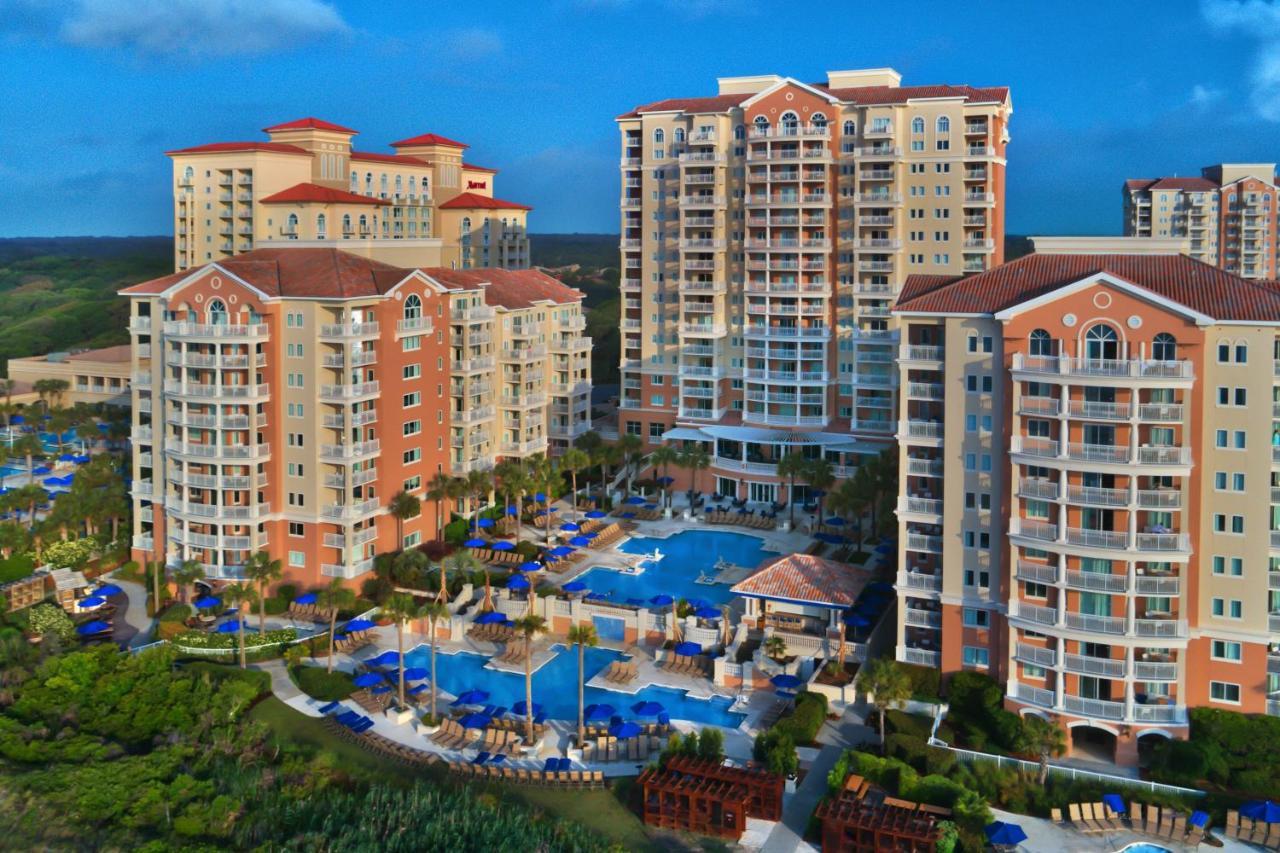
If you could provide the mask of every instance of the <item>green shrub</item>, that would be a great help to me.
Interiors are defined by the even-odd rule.
[[[77,636],[75,626],[69,616],[58,606],[47,603],[37,605],[31,609],[29,620],[29,630],[37,636],[53,635],[63,642],[72,642]]]
[[[780,719],[773,728],[789,736],[796,745],[803,745],[813,743],[826,718],[827,710],[827,698],[823,693],[805,692],[798,694],[793,711]]]
[[[239,634],[234,632],[228,633],[197,631],[188,631],[173,639],[175,644],[189,650],[210,649],[239,649]],[[244,638],[246,648],[268,645],[292,643],[298,636],[295,628],[286,628],[266,631],[262,634],[246,631]]]
[[[909,734],[898,733],[886,736],[885,753],[894,757],[910,765],[918,771],[924,772],[926,761],[926,743],[923,739]]]
[[[793,775],[798,771],[799,761],[794,742],[789,735],[775,729],[762,732],[757,736],[753,746],[753,757],[771,772],[786,776]]]
[[[900,667],[910,678],[912,685],[912,698],[917,700],[934,702],[939,701],[940,691],[940,680],[941,670],[934,668],[917,665],[901,663]]]
[[[933,720],[929,717],[924,715],[910,714],[900,710],[890,709],[886,715],[886,722],[887,730],[891,732],[909,735],[922,739],[927,739],[931,734]]]
[[[314,698],[325,701],[338,701],[348,698],[355,689],[352,674],[341,671],[327,672],[324,667],[304,666],[294,666],[290,671],[296,684],[303,692]]]
[[[267,598],[264,603],[265,605],[265,610],[268,615],[278,615],[287,612],[289,603],[291,599],[276,597],[278,598]]]
[[[1280,718],[1260,715],[1251,716],[1216,708],[1195,708],[1190,711],[1190,740],[1166,740],[1157,744],[1150,763],[1151,778],[1161,781],[1190,786],[1206,781],[1231,789],[1247,796],[1268,797],[1280,788]]]

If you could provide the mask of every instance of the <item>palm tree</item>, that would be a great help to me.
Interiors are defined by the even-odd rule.
[[[447,559],[455,573],[461,575],[465,578],[474,572],[483,568],[484,564],[468,550],[463,549],[454,552]],[[441,586],[437,598],[442,604],[448,605],[447,575],[444,560],[439,567]]]
[[[4,406],[3,410],[6,429],[10,426],[10,419],[13,412],[13,406],[11,400],[15,382],[12,378],[0,378],[0,392],[4,397]]]
[[[601,444],[592,454],[593,463],[600,465],[601,487],[600,505],[602,509],[608,490],[608,481],[611,467],[619,462],[622,454],[616,445],[608,444]]]
[[[25,434],[14,442],[10,448],[10,453],[14,456],[24,456],[28,474],[34,473],[34,457],[44,455],[45,451],[43,445],[36,434]]]
[[[567,637],[569,643],[578,646],[578,741],[579,747],[583,746],[585,739],[584,701],[585,647],[595,647],[598,642],[598,636],[593,624],[589,623],[573,624],[569,629]]]
[[[68,380],[47,378],[35,380],[33,387],[44,406],[46,414],[49,413],[51,403],[60,403],[62,396],[70,386]]]
[[[1029,714],[1021,719],[1021,728],[1018,734],[1018,745],[1020,750],[1036,755],[1039,761],[1038,782],[1041,787],[1046,785],[1050,758],[1063,752],[1067,746],[1064,731],[1053,721]]]
[[[781,660],[785,657],[787,645],[784,638],[773,633],[764,641],[763,646],[765,654],[777,661]]]
[[[382,606],[381,611],[395,623],[397,634],[397,645],[399,657],[398,686],[399,707],[404,708],[406,704],[405,694],[404,629],[409,622],[423,615],[421,609],[415,602],[411,595],[404,593],[393,593]],[[435,672],[433,668],[432,677],[433,684],[435,680]]]
[[[879,711],[879,725],[882,756],[886,750],[885,731],[885,718],[889,709],[896,707],[910,698],[912,693],[912,683],[906,672],[895,660],[886,657],[872,660],[860,673],[860,680],[863,690],[869,694],[869,703]]]
[[[436,600],[431,600],[422,605],[419,609],[419,615],[429,621],[430,636],[429,641],[431,672],[430,683],[430,715],[433,720],[436,716],[437,698],[436,638],[436,628],[438,620],[448,617],[449,611],[446,605]]]
[[[516,543],[520,543],[521,529],[519,514],[520,508],[520,502],[527,487],[527,478],[525,468],[521,459],[508,459],[497,464],[494,469],[494,475],[496,479],[501,493],[504,499],[503,518],[508,518],[507,507],[515,505],[517,513],[515,520],[515,533]]]
[[[570,447],[559,458],[560,469],[570,474],[572,486],[571,511],[571,519],[575,524],[577,520],[577,504],[578,494],[577,479],[578,473],[590,465],[590,458],[583,450]]]
[[[536,636],[544,631],[546,627],[546,619],[534,614],[531,606],[526,615],[515,621],[516,631],[524,638],[526,694],[526,743],[532,745],[534,741],[532,684],[532,643]]]
[[[332,673],[335,655],[335,639],[337,618],[339,611],[351,608],[356,600],[354,592],[345,586],[340,578],[334,578],[318,595],[318,603],[322,609],[329,611],[328,648],[327,672]]]
[[[794,495],[796,478],[805,473],[808,462],[801,454],[794,452],[789,452],[779,460],[776,467],[779,476],[785,476],[788,481],[788,504],[790,525],[794,530],[795,522],[795,506]]]
[[[265,608],[267,585],[283,578],[283,568],[281,560],[272,558],[267,551],[256,551],[246,559],[243,569],[245,577],[257,586],[258,592],[259,616],[259,632],[265,632]]]
[[[0,555],[6,560],[10,558],[13,553],[24,551],[28,545],[29,537],[25,528],[20,524],[12,522],[5,522],[0,525]]]
[[[200,561],[193,559],[186,559],[173,570],[173,578],[178,585],[184,601],[189,602],[189,597],[186,593],[187,587],[194,587],[195,583],[205,578],[206,574]]]
[[[621,435],[616,444],[624,467],[627,485],[626,491],[629,495],[632,490],[635,464],[640,457],[643,449],[643,440],[637,435],[628,433]]]
[[[393,495],[388,504],[388,512],[396,521],[397,537],[396,550],[402,550],[404,539],[404,521],[421,515],[421,502],[419,498],[403,490]]]
[[[166,566],[164,560],[154,560],[149,562],[148,567],[151,572],[153,581],[153,597],[154,613],[159,614],[162,604],[161,595],[162,583],[164,582],[166,571]]]
[[[53,434],[58,454],[62,453],[64,449],[63,434],[75,425],[75,421],[69,411],[60,408],[53,410],[47,422],[47,430]]]
[[[222,589],[222,597],[230,603],[237,605],[238,609],[237,617],[238,627],[239,655],[240,668],[247,668],[244,631],[246,611],[252,608],[256,596],[254,590],[249,584],[242,582],[236,582]]]
[[[657,471],[660,465],[662,476],[664,501],[664,506],[669,508],[671,504],[669,477],[669,467],[674,464],[679,464],[680,454],[672,445],[662,445],[654,450],[648,459]]]
[[[869,465],[863,464],[849,483],[850,496],[852,503],[858,539],[858,550],[862,552],[865,541],[863,518],[869,507],[871,514],[871,525],[874,531],[876,520],[877,483]]]
[[[709,468],[712,460],[710,454],[698,444],[692,444],[682,452],[682,467],[689,468],[691,475],[691,486],[697,494],[701,494],[698,472]]]
[[[492,474],[488,471],[474,470],[468,473],[465,483],[467,496],[472,502],[472,512],[473,518],[477,516],[484,503],[487,496],[492,493],[494,486]]]
[[[443,510],[445,502],[451,497],[451,485],[454,479],[443,472],[438,472],[427,485],[427,498],[436,503],[436,541],[441,541],[445,524]]]
[[[836,480],[833,468],[830,462],[822,458],[816,458],[809,461],[802,478],[811,489],[822,493],[817,498],[817,513],[820,520],[823,516],[823,504],[825,495],[832,487]]]

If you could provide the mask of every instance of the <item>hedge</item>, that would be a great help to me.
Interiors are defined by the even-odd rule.
[[[1022,726],[1020,716],[1003,708],[1004,690],[999,683],[984,674],[968,671],[961,671],[952,676],[948,685],[948,700],[950,707],[947,719],[960,745],[977,750],[1010,753],[1016,751]]]
[[[173,642],[177,645],[189,649],[239,649],[239,634],[235,632],[226,633],[198,631],[189,631],[174,638]],[[260,634],[246,630],[244,637],[246,649],[266,645],[276,645],[290,643],[297,639],[297,631],[293,627],[266,631]]]
[[[339,701],[347,698],[355,690],[352,674],[341,671],[327,672],[325,668],[305,665],[291,668],[291,674],[299,689],[314,698],[325,701]]]
[[[1198,786],[1205,781],[1250,797],[1273,797],[1280,788],[1280,718],[1260,715],[1252,716],[1217,708],[1194,708],[1189,711],[1190,740],[1163,740],[1155,746],[1149,770],[1152,779],[1179,785]]]
[[[940,695],[940,681],[941,671],[938,669],[919,665],[899,663],[899,668],[906,673],[912,683],[912,699],[928,702],[938,702]]]
[[[770,730],[789,736],[795,745],[805,745],[813,743],[826,718],[827,710],[827,698],[824,694],[811,692],[802,692],[797,697],[793,711],[779,720]]]

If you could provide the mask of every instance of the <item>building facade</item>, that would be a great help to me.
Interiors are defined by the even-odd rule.
[[[494,198],[495,169],[464,162],[465,144],[432,133],[393,142],[394,153],[358,151],[353,146],[354,130],[313,117],[267,127],[268,141],[210,143],[169,151],[174,171],[174,269],[180,271],[283,242],[298,246],[334,248],[403,267],[500,268],[519,269],[530,267],[526,205]]]
[[[472,375],[455,359],[459,301],[466,300],[500,330],[514,316],[538,318],[536,344],[555,346],[547,337],[577,330],[580,294],[538,271],[405,269],[329,248],[262,249],[128,288],[133,345],[134,559],[200,560],[211,578],[237,577],[249,553],[264,549],[282,561],[290,581],[312,585],[332,576],[356,581],[372,569],[372,556],[436,537],[434,512],[403,521],[403,539],[386,503],[401,490],[421,497],[434,475],[491,466],[504,455],[516,456],[538,436],[543,450],[557,427],[545,421],[589,394],[589,368],[556,370],[565,346],[522,363],[551,402],[533,409],[523,405],[535,381],[507,376],[491,348],[509,337],[491,329],[485,342],[463,338],[493,363],[485,387],[454,393]],[[471,456],[459,458],[453,435],[488,407],[494,439]],[[566,420],[562,433],[581,428]]]
[[[622,338],[619,428],[655,445],[666,437],[704,443],[712,453],[715,490],[756,500],[790,500],[774,470],[777,459],[795,450],[844,466],[893,442],[897,376],[892,363],[898,336],[889,307],[908,273],[956,274],[986,269],[1002,260],[1006,147],[1011,106],[1007,89],[945,86],[903,87],[896,71],[880,69],[829,73],[827,82],[811,85],[773,75],[721,79],[716,96],[666,100],[637,107],[617,119],[621,138]]]
[[[128,406],[130,401],[131,352],[128,344],[98,349],[53,353],[44,355],[9,359],[7,363],[7,375],[14,383],[9,399],[14,402],[26,403],[38,400],[39,396],[34,390],[35,382],[44,379],[61,379],[68,383],[67,391],[54,404],[66,406],[103,403],[115,406]]]
[[[1171,177],[1127,180],[1124,186],[1124,232],[1126,236],[1164,238],[1186,238],[1190,256],[1245,278],[1276,279],[1277,203],[1274,163],[1255,164],[1220,164],[1203,168],[1201,177]]]
[[[1006,683],[1009,708],[1054,719],[1071,729],[1071,747],[1108,750],[1118,761],[1133,762],[1144,736],[1186,737],[1188,706],[1211,706],[1252,713],[1280,712],[1280,451],[1276,450],[1280,387],[1273,368],[1280,344],[1280,288],[1245,280],[1184,256],[1031,255],[976,276],[910,278],[895,309],[901,328],[898,658],[948,673],[975,668]]]

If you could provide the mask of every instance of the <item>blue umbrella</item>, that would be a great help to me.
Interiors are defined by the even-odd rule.
[[[602,519],[606,517],[606,513],[602,511],[598,510],[592,510],[585,513],[585,517],[589,519]]]
[[[704,599],[696,598],[688,600],[689,606],[695,610],[705,608],[712,607],[712,603]]]
[[[95,620],[85,623],[77,627],[77,633],[84,636],[105,632],[111,628],[109,624],[100,620]]]
[[[296,597],[294,603],[302,605],[316,604],[318,601],[318,594],[314,592],[310,592]]]
[[[482,518],[476,523],[478,528],[485,529],[494,527],[495,523],[492,518]]]
[[[523,590],[530,588],[529,582],[523,575],[515,575],[510,578],[506,585],[506,589]]]
[[[706,619],[716,619],[721,617],[722,615],[721,611],[710,607],[697,609],[694,614],[697,618]]]
[[[588,588],[586,583],[580,580],[576,580],[565,584],[562,588],[564,591],[572,593],[585,591]]]
[[[217,627],[216,631],[220,633],[233,633],[239,630],[240,626],[240,619],[234,619],[222,623]]]
[[[669,476],[658,477],[655,482],[661,485],[670,485],[675,482],[675,479]]]
[[[466,705],[473,705],[481,703],[488,699],[490,694],[483,690],[474,689],[462,692],[452,704],[453,706]]]
[[[478,538],[467,539],[464,543],[464,547],[471,548],[477,548],[486,547],[488,543],[485,539]]]
[[[701,654],[702,648],[701,644],[694,642],[686,641],[677,644],[674,648],[674,653],[683,656],[695,656]]]
[[[647,502],[645,498],[638,496],[632,496],[626,499],[625,503],[629,505],[642,505]]]
[[[867,627],[872,623],[869,619],[862,615],[857,613],[853,613],[845,616],[843,621],[847,624],[856,627]]]
[[[609,719],[616,713],[616,709],[611,705],[602,703],[588,705],[584,710],[584,719],[588,720]]]
[[[430,689],[430,685],[426,684],[419,684],[406,689],[406,695],[416,695]]]
[[[10,424],[25,424],[25,417],[21,415],[14,415],[10,417]]]
[[[221,599],[215,596],[207,595],[195,600],[194,605],[199,609],[209,609],[217,607],[221,604]]]
[[[534,561],[530,561],[514,567],[514,570],[518,572],[536,572],[543,569],[542,565]]]
[[[120,594],[124,591],[120,587],[114,584],[108,583],[97,588],[93,594],[99,596],[108,597]]]
[[[512,505],[508,505],[506,508],[506,514],[509,516],[517,516],[519,513],[519,507]]]
[[[1210,816],[1206,811],[1194,810],[1188,821],[1189,825],[1196,827],[1203,827],[1207,825]]]
[[[794,675],[784,673],[776,675],[771,678],[771,683],[776,687],[786,690],[795,690],[803,684],[803,680]]]
[[[541,492],[536,492],[534,495],[534,500],[538,503],[542,503],[546,501],[546,495]]]
[[[822,542],[829,544],[839,544],[844,541],[844,537],[831,533],[821,532],[814,535],[814,538]]]
[[[399,663],[399,655],[397,651],[393,650],[384,651],[384,652],[366,662],[370,664],[385,666]]]
[[[662,704],[654,701],[642,701],[635,703],[632,707],[633,714],[643,717],[655,717],[659,714],[664,712],[665,708]]]
[[[1280,806],[1269,800],[1264,801],[1254,801],[1246,803],[1240,807],[1239,812],[1241,816],[1247,817],[1256,821],[1260,820],[1266,823],[1280,823]]]
[[[585,547],[590,544],[591,540],[589,538],[582,536],[577,536],[569,539],[569,544],[575,547]]]
[[[985,827],[984,832],[989,842],[994,845],[1001,846],[1015,846],[1026,840],[1028,836],[1019,825],[997,821]]]
[[[480,713],[473,713],[462,716],[458,721],[464,728],[474,728],[479,729],[486,728],[492,723],[492,718],[488,715]]]
[[[388,684],[383,684],[372,688],[370,692],[374,695],[381,695],[389,693],[395,688]]]
[[[843,526],[847,523],[844,518],[837,516],[831,516],[824,521],[824,524],[828,526]]]
[[[404,670],[403,676],[406,681],[419,681],[427,678],[428,674],[427,669],[420,667],[409,667]]]
[[[589,532],[581,534],[581,538],[587,539],[589,541],[598,538],[599,534],[596,532]]]
[[[576,532],[580,530],[580,526],[578,524],[571,522],[566,522],[560,525],[560,530],[567,532]]]
[[[881,544],[874,549],[876,553],[883,554],[891,554],[896,550],[895,546],[886,544]]]
[[[561,545],[551,549],[548,553],[554,557],[562,557],[567,556],[573,553],[574,549],[570,547]]]
[[[666,607],[671,605],[675,602],[672,596],[664,594],[660,594],[652,597],[649,601],[650,604],[657,608]]]
[[[96,595],[91,595],[80,599],[78,603],[81,608],[90,609],[99,607],[106,603],[106,598]]]
[[[353,679],[353,683],[356,687],[365,688],[375,686],[383,682],[383,676],[377,673],[370,672],[366,672],[358,675]]]
[[[611,736],[619,739],[626,739],[635,737],[641,733],[642,729],[638,724],[632,721],[625,721],[613,724],[609,728],[609,732]]]
[[[475,621],[478,624],[485,625],[501,623],[505,620],[505,615],[497,611],[490,611],[480,615]]]
[[[368,619],[359,618],[349,621],[343,628],[344,631],[349,633],[354,632],[365,631],[375,627],[375,623]]]
[[[1103,801],[1106,807],[1112,812],[1118,814],[1124,814],[1126,811],[1126,806],[1124,800],[1119,794],[1111,793],[1103,795]],[[1008,842],[1012,844],[1018,842]]]
[[[637,515],[633,512],[622,512],[619,517],[623,519],[634,519]]]
[[[528,707],[525,700],[520,700],[513,705],[512,712],[518,715],[527,715],[528,711]],[[533,713],[535,716],[542,713],[543,709],[539,702],[533,702]]]
[[[514,550],[515,546],[514,543],[507,541],[497,541],[491,546],[492,550],[504,552]]]

